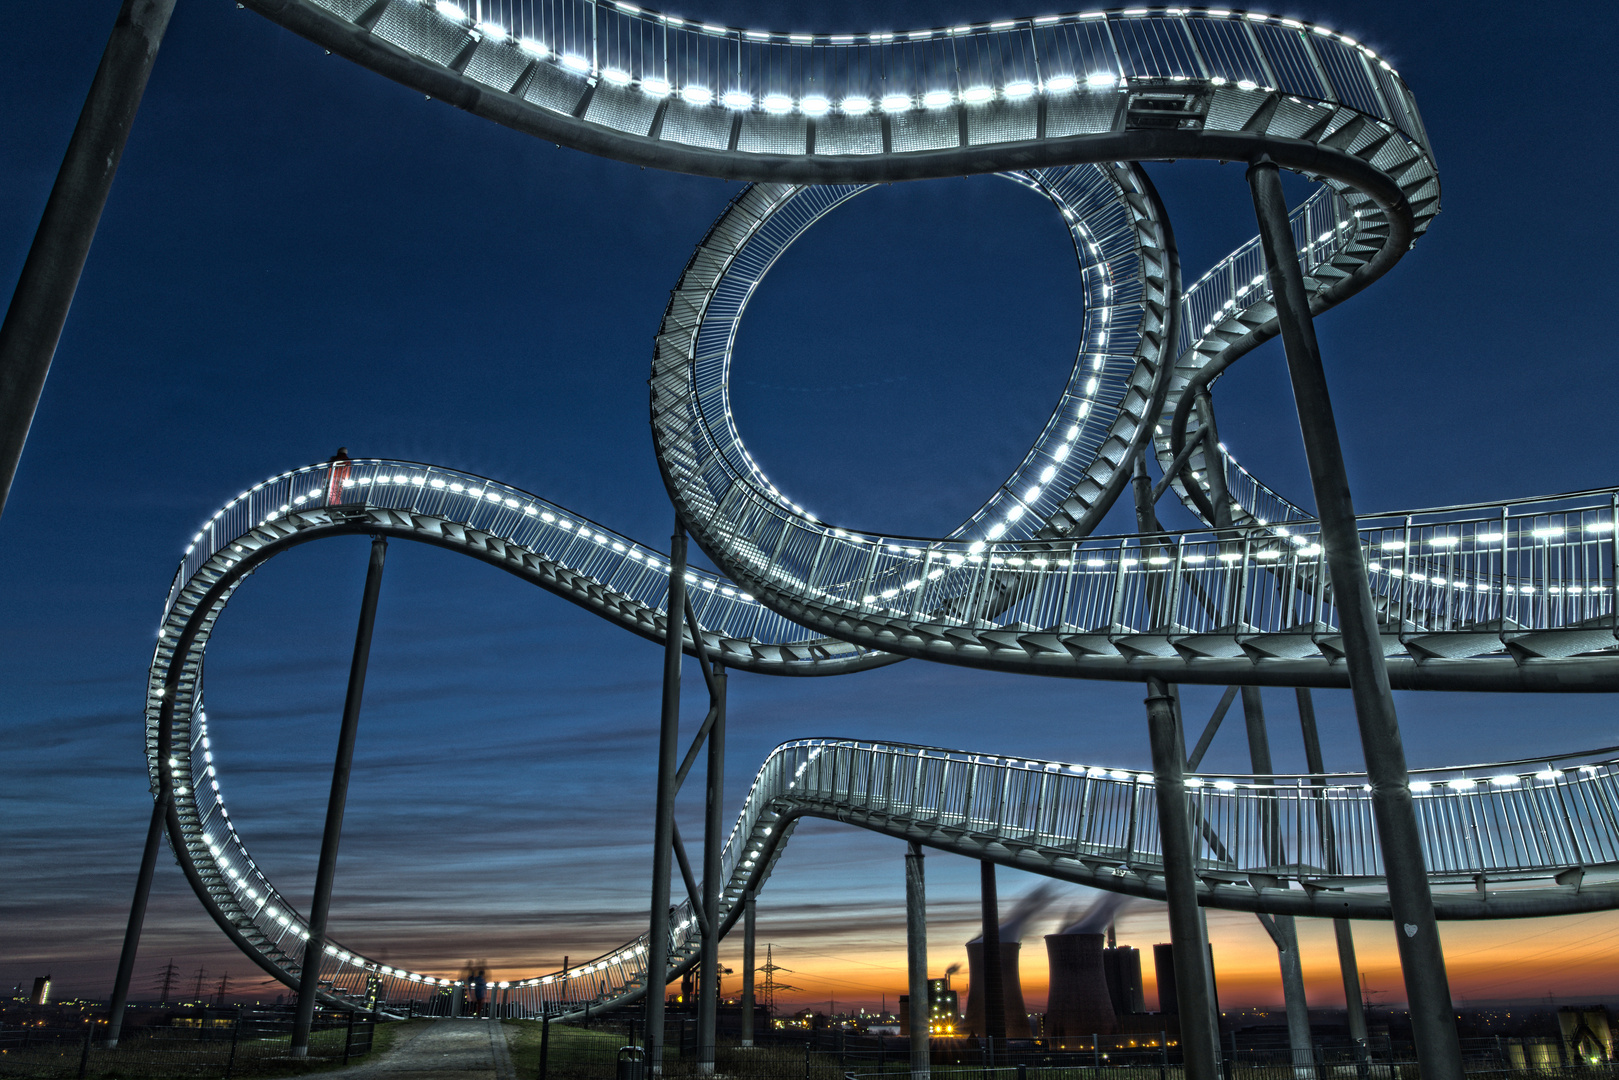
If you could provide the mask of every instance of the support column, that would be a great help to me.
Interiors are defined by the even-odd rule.
[[[1334,919],[1334,928],[1345,994],[1348,1031],[1352,1043],[1363,1051],[1367,1045],[1367,1031],[1359,980],[1359,973],[1351,925],[1347,919]],[[1298,687],[1295,692],[1301,726],[1307,768],[1318,786],[1324,782],[1325,771],[1311,689]],[[1320,814],[1320,825],[1326,856],[1325,870],[1331,875],[1339,872],[1335,836],[1331,819],[1323,803]]]
[[[1277,947],[1294,1073],[1308,1075],[1313,1068],[1313,1045],[1295,919],[1290,915],[1261,916]],[[1271,777],[1274,773],[1260,687],[1245,686],[1241,689],[1252,770],[1256,776]],[[1267,861],[1273,865],[1284,865],[1287,860],[1280,835],[1278,817],[1273,807],[1263,815],[1262,825]]]
[[[1346,470],[1277,165],[1263,157],[1247,170],[1301,427],[1350,684],[1358,721],[1420,1069],[1425,1080],[1462,1080],[1463,1070],[1455,1019],[1398,724],[1363,559]]]
[[[1218,528],[1229,528],[1231,524],[1231,503],[1226,481],[1222,452],[1219,447],[1219,437],[1210,394],[1206,387],[1201,389],[1194,401],[1201,436],[1204,440],[1203,453],[1206,465],[1205,478],[1216,519],[1211,523]]]
[[[1168,686],[1158,677],[1148,677],[1146,702],[1164,866],[1165,888],[1175,968],[1175,986],[1179,1007],[1185,1080],[1218,1080],[1218,1037],[1210,989],[1209,960],[1202,933],[1193,860],[1190,817],[1185,796],[1184,748]]]
[[[4,507],[47,375],[112,182],[176,0],[124,0],[72,136],[0,330],[0,514]]]
[[[983,1009],[984,1036],[989,1053],[989,1062],[993,1067],[995,1046],[1004,1045],[1007,1035],[1001,961],[995,864],[985,858],[981,862],[981,911],[982,929],[981,936],[982,976],[984,984]]]
[[[646,1062],[651,1075],[661,1075],[664,1038],[665,995],[668,976],[670,883],[674,822],[675,775],[677,770],[681,669],[683,654],[683,617],[686,591],[687,537],[677,513],[671,545],[657,779],[651,903],[646,976]]]
[[[756,919],[755,908],[756,894],[751,885],[744,894],[744,949],[741,1000],[742,1015],[740,1044],[745,1047],[754,1046],[754,1025],[755,995],[754,978],[756,959]]]
[[[290,1050],[292,1058],[306,1057],[319,985],[328,916],[353,755],[387,547],[387,541],[381,536],[373,538],[343,713],[309,921],[309,937],[304,946],[297,1004]]]
[[[910,1068],[912,1080],[926,1080],[930,1071],[930,1051],[931,1013],[928,984],[924,855],[920,844],[911,841],[905,860],[908,982],[910,1032],[909,1039]]]
[[[144,848],[109,1010],[108,1027],[105,1044],[108,1049],[117,1047],[125,1014],[130,984],[164,828],[172,798],[172,777],[164,776],[159,782],[160,792],[154,799],[153,812]]]
[[[708,933],[703,936],[699,980],[699,1073],[713,1073],[717,1040],[717,1014],[719,999],[719,911],[721,899],[723,849],[727,839],[723,817],[724,791],[726,700],[727,675],[722,665],[715,661],[713,669],[711,708],[714,714],[707,741],[706,811],[702,886],[704,911],[708,920]]]

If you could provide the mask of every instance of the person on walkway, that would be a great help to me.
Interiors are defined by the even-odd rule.
[[[328,505],[337,505],[344,501],[343,491],[344,483],[349,476],[352,461],[345,447],[340,447],[329,460]]]

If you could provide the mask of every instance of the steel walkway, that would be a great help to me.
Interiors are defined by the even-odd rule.
[[[539,585],[652,640],[661,640],[668,565],[663,555],[517,489],[456,471],[397,461],[361,460],[352,465],[344,502],[329,506],[326,466],[310,466],[266,481],[239,495],[194,536],[173,582],[151,672],[147,716],[148,761],[154,786],[170,772],[179,827],[172,844],[192,886],[226,934],[270,975],[296,986],[305,922],[257,866],[226,807],[213,762],[199,675],[213,626],[241,582],[271,557],[316,539],[361,534],[413,540],[469,555]],[[803,739],[779,747],[761,768],[726,847],[724,926],[736,919],[735,898],[767,877],[798,817],[822,817],[1091,886],[1150,897],[1163,895],[1150,774],[886,743]],[[1414,782],[1440,914],[1453,918],[1492,918],[1609,908],[1619,903],[1619,764],[1586,754],[1587,761],[1437,770]],[[1208,906],[1323,916],[1387,917],[1369,798],[1363,776],[1253,778],[1205,776],[1189,781],[1188,797],[1204,835],[1198,868]],[[691,589],[705,644],[728,664],[767,674],[834,674],[892,658],[812,637],[727,581],[692,570]],[[643,939],[580,966],[510,986],[514,1010],[620,1002],[644,989]],[[347,1001],[420,998],[448,980],[379,963],[331,942],[331,991]],[[674,922],[671,974],[696,962],[696,925],[685,903]]]
[[[705,236],[674,290],[656,341],[651,382],[653,438],[669,492],[692,534],[726,577],[692,573],[694,609],[707,647],[724,665],[766,674],[831,675],[914,657],[1006,671],[1089,678],[1336,687],[1347,684],[1316,524],[1217,445],[1206,390],[1220,372],[1277,332],[1261,255],[1250,242],[1184,289],[1171,224],[1139,161],[1270,159],[1320,185],[1291,217],[1314,311],[1327,310],[1386,274],[1439,213],[1438,174],[1412,94],[1389,64],[1345,34],[1283,17],[1221,9],[1153,8],[1048,16],[893,33],[797,34],[703,24],[611,0],[243,0],[245,5],[332,51],[430,96],[561,145],[665,169],[752,181]],[[1066,390],[1015,471],[960,528],[942,539],[866,534],[819,520],[775,486],[751,458],[729,413],[731,341],[753,290],[789,243],[871,183],[1003,172],[1058,208],[1080,260],[1086,328]],[[487,561],[652,640],[662,640],[669,560],[660,553],[517,489],[456,471],[401,461],[362,461],[331,504],[324,467],[312,466],[259,483],[219,510],[192,539],[170,588],[147,693],[147,749],[153,786],[175,785],[174,849],[200,898],[234,941],[270,974],[294,986],[305,925],[253,862],[220,797],[202,704],[202,657],[218,615],[248,573],[283,550],[327,536],[372,534],[422,541]],[[1359,536],[1396,688],[1605,691],[1619,688],[1619,488],[1565,496],[1363,517]],[[798,816],[820,816],[1113,891],[1162,895],[1151,781],[1137,773],[828,739],[785,744],[764,763],[729,842],[724,926],[743,887],[766,877]],[[1450,771],[1413,784],[1441,914],[1457,919],[1580,910],[1618,904],[1619,804],[1611,762]],[[1364,778],[1198,778],[1188,783],[1205,904],[1296,914],[1387,916]],[[646,991],[640,939],[575,969],[502,988],[528,1013],[547,1003],[615,1003]],[[1205,529],[1119,538],[1093,535],[1147,451]],[[380,964],[330,943],[331,992],[348,1001],[426,996],[447,980]],[[675,922],[671,974],[696,962],[695,924],[685,908]]]

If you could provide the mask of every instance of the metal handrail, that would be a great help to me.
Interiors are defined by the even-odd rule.
[[[625,111],[664,105],[697,131],[670,132],[661,137],[711,146],[715,137],[701,130],[703,118],[751,117],[761,129],[756,152],[784,150],[768,143],[769,122],[791,133],[809,120],[855,128],[888,117],[925,129],[912,137],[925,145],[927,118],[959,109],[1014,111],[1044,99],[1062,108],[1084,109],[1087,100],[1149,85],[1184,91],[1279,91],[1294,101],[1352,107],[1386,122],[1414,141],[1427,141],[1415,103],[1397,72],[1368,46],[1326,27],[1263,13],[1180,8],[1076,12],[894,32],[800,33],[718,25],[659,12],[620,0],[463,0],[459,3],[398,0],[376,17],[373,5],[350,0],[315,0],[325,13],[351,24],[365,13],[375,20],[363,28],[408,54],[445,67],[462,54],[467,75],[509,92],[523,72],[527,99],[554,110],[589,86]],[[634,120],[605,116],[596,123],[632,125]]]
[[[797,739],[775,748],[757,773],[725,849],[720,924],[734,918],[745,889],[757,887],[781,852],[790,815],[807,812],[862,825],[874,817],[925,829],[939,847],[1011,840],[1043,857],[1097,861],[1147,875],[1160,865],[1153,788],[1150,774],[1026,758],[1006,758],[881,740]],[[1619,862],[1619,761],[1606,760],[1579,771],[1492,789],[1422,790],[1415,796],[1430,872],[1436,883],[1474,884],[1482,874],[1498,881],[1546,879],[1573,867],[1615,869]],[[1195,862],[1200,873],[1237,877],[1253,873],[1334,887],[1377,885],[1381,871],[1368,791],[1355,787],[1314,788],[1284,783],[1292,777],[1275,776],[1262,783],[1217,787],[1199,777],[1189,777],[1186,799],[1207,828]],[[570,971],[512,981],[509,1006],[520,1016],[606,1005],[641,991],[644,936]],[[671,971],[689,964],[697,924],[683,903],[671,923]],[[1480,830],[1479,843],[1452,842],[1458,813]],[[395,992],[408,993],[416,980],[395,978]],[[336,980],[365,978],[365,967]],[[1512,762],[1481,768],[1503,770]]]

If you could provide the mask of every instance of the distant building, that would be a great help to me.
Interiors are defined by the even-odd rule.
[[[945,1036],[957,1034],[959,1023],[959,994],[951,989],[950,978],[928,980],[928,1017],[930,1034]],[[899,1035],[908,1037],[910,1033],[910,1008],[908,995],[900,995],[899,1000]]]
[[[29,998],[29,1003],[35,1005],[44,1005],[49,1003],[51,983],[51,976],[47,974],[46,976],[38,977],[34,980],[32,991]]]

